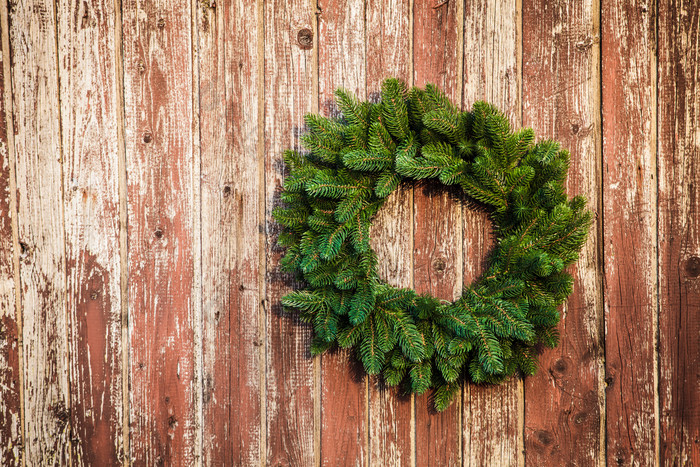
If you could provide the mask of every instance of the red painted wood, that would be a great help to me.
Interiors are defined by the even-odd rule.
[[[462,291],[462,220],[458,189],[448,189],[438,182],[418,184],[414,192],[414,288],[419,293],[428,292],[441,299],[452,301],[458,298]],[[413,3],[413,45],[414,85],[422,87],[429,83],[436,84],[455,104],[462,101],[462,41],[463,13],[462,6],[457,2],[436,2],[432,0],[420,0]],[[415,397],[416,435],[416,465],[455,465],[461,462],[460,440],[461,436],[461,396],[445,411],[438,413],[431,407],[430,392]]]
[[[2,6],[5,39],[0,80],[5,95],[0,116],[0,465],[43,464],[139,465],[220,464],[326,465],[340,463],[375,465],[463,464],[468,465],[557,464],[700,465],[698,394],[700,240],[698,234],[698,36],[700,8],[689,0],[656,2],[460,2],[325,0],[315,2],[134,2],[90,2],[31,0]],[[516,378],[499,387],[465,386],[460,413],[430,414],[425,397],[405,398],[370,379],[362,382],[348,353],[333,354],[314,361],[307,353],[311,330],[280,311],[279,297],[299,285],[277,271],[276,225],[269,221],[283,179],[282,150],[297,145],[306,111],[334,112],[329,95],[340,84],[367,98],[377,98],[382,80],[391,74],[418,84],[434,81],[468,108],[475,99],[487,99],[505,110],[515,125],[532,125],[539,136],[558,138],[572,153],[568,190],[586,194],[600,211],[597,223],[575,269],[575,288],[563,311],[561,346],[541,355],[542,370],[523,384]],[[423,194],[430,186],[397,190],[374,222],[372,243],[380,257],[380,274],[391,284],[430,291],[449,299],[480,275],[493,240],[487,215],[466,207],[455,213],[450,197]],[[128,239],[120,238],[119,180],[127,180]],[[129,369],[122,369],[121,310],[129,308]],[[126,174],[121,168],[119,138],[126,137]],[[121,277],[127,277],[128,304],[121,303]],[[118,39],[119,8],[123,9],[123,44]],[[125,110],[126,133],[119,130],[120,108]],[[461,242],[449,236],[462,225],[465,233]],[[130,426],[122,427],[125,396]],[[132,443],[130,453],[121,452],[124,436]],[[120,241],[128,245],[128,258],[120,258]],[[518,54],[522,43],[522,87]],[[124,102],[117,86],[124,79]]]
[[[321,361],[321,465],[366,465],[368,458],[368,426],[367,379],[361,364],[352,351],[335,351],[323,355]],[[318,5],[321,12],[318,16],[319,104],[320,114],[327,116],[338,116],[333,94],[336,88],[342,87],[352,92],[360,99],[365,99],[366,62],[365,57],[365,6],[362,0],[321,0]]]
[[[395,0],[385,1],[369,0],[366,5],[366,56],[367,66],[366,89],[367,99],[378,100],[382,82],[391,75],[403,80],[410,86],[412,65],[411,48],[411,2],[407,0]],[[404,395],[396,388],[387,388],[377,379],[369,380],[369,465],[399,466],[411,464],[415,451],[413,427],[413,398]],[[401,287],[412,287],[412,188],[402,184],[388,199],[373,221],[371,236],[372,247],[379,257],[379,276],[391,285]]]
[[[596,210],[599,198],[600,125],[599,80],[599,33],[597,29],[598,6],[588,2],[579,3],[540,1],[523,5],[523,125],[533,128],[537,137],[555,139],[572,154],[567,186],[569,197],[579,193],[588,197],[590,209]],[[540,357],[540,368],[536,376],[525,378],[525,460],[528,465],[595,465],[600,459],[601,449],[600,428],[602,403],[599,383],[603,356],[603,314],[600,290],[602,269],[597,242],[597,226],[594,225],[577,264],[569,269],[574,276],[574,291],[561,309],[560,344],[556,349],[546,350]]]
[[[255,465],[261,462],[261,372],[263,368],[261,300],[262,293],[259,286],[261,237],[257,230],[261,220],[260,203],[264,195],[263,175],[258,142],[259,118],[262,112],[258,99],[262,77],[259,70],[262,60],[257,53],[262,41],[262,32],[257,17],[258,12],[243,1],[200,4],[196,12],[199,67],[199,118],[201,161],[202,244],[202,323],[203,381],[202,385],[203,423],[202,430],[203,460],[206,465]]]
[[[700,50],[697,39],[700,32],[700,3],[680,1],[659,2],[658,31],[658,117],[659,231],[659,323],[660,365],[659,371],[660,437],[660,459],[664,465],[700,465],[700,220],[700,198],[697,191],[700,186],[700,134],[698,128],[700,101]]]
[[[156,4],[128,0],[123,2],[124,73],[128,214],[128,282],[130,350],[130,457],[136,465],[194,464],[196,451],[194,348],[194,226],[196,209],[193,202],[195,160],[193,154],[192,115],[191,11],[189,2],[179,1]]]
[[[283,250],[276,245],[279,226],[271,219],[271,212],[279,202],[279,195],[285,173],[282,158],[283,150],[299,146],[298,138],[304,126],[303,114],[317,110],[314,81],[315,75],[315,9],[310,2],[277,0],[265,3],[264,19],[265,29],[265,162],[266,256],[266,296],[265,300],[267,377],[266,411],[267,421],[266,464],[275,465],[314,465],[318,462],[317,427],[315,419],[315,404],[319,403],[316,381],[317,374],[309,350],[312,328],[302,324],[294,314],[288,314],[283,311],[280,302],[281,297],[301,284],[295,283],[292,276],[280,272],[278,263]]]
[[[505,0],[492,1],[465,2],[464,23],[463,108],[470,109],[475,100],[489,101],[503,110],[516,127],[520,122],[520,70],[518,58],[518,47],[521,42],[519,27],[521,19],[518,12],[516,2]],[[468,384],[464,387],[462,418],[463,431],[462,448],[463,464],[469,466],[522,464],[522,381],[518,378],[513,378],[499,386]],[[463,281],[466,286],[478,279],[488,267],[489,255],[495,243],[490,217],[488,211],[467,205],[462,208],[463,224]]]
[[[657,211],[655,97],[655,17],[653,5],[641,5],[635,1],[607,1],[602,2],[602,120],[603,137],[602,195],[603,199],[604,283],[606,326],[605,356],[606,368],[606,459],[609,464],[632,465],[651,465],[655,463],[657,429],[655,379],[657,304]]]
[[[76,452],[71,442],[70,407],[69,333],[67,324],[64,192],[62,184],[63,160],[59,95],[59,77],[56,35],[56,3],[44,0],[13,3],[2,10],[8,14],[10,54],[12,67],[12,107],[14,131],[14,163],[17,186],[16,222],[18,231],[21,328],[23,382],[22,386],[24,443],[21,448],[24,452],[23,462],[27,465],[70,464]]]
[[[0,295],[0,465],[20,465],[22,461],[22,424],[20,399],[19,324],[16,303],[16,296],[19,292],[15,287],[14,242],[12,232],[12,220],[16,213],[12,211],[10,180],[12,175],[11,170],[10,148],[8,140],[8,125],[11,129],[12,111],[6,108],[5,93],[11,94],[9,70],[9,53],[3,40],[0,44],[0,55],[3,61],[0,65],[0,282],[3,286],[3,291]],[[8,33],[3,30],[2,34],[3,38]]]
[[[70,363],[71,427],[76,453],[74,459],[92,465],[112,465],[120,463],[123,458],[122,310],[120,280],[121,275],[119,208],[119,146],[118,110],[122,100],[117,90],[115,35],[115,5],[110,1],[91,4],[73,1],[57,2],[59,68],[63,158],[63,179],[66,238],[67,294]]]

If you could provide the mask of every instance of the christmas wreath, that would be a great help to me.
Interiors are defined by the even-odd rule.
[[[286,151],[283,157],[289,170],[281,194],[283,205],[272,212],[283,228],[277,242],[287,250],[281,261],[282,270],[297,273],[307,286],[282,297],[283,307],[299,311],[301,319],[313,325],[312,354],[317,355],[336,345],[345,348],[355,347],[367,374],[381,374],[388,386],[403,384],[407,391],[420,394],[433,387],[434,408],[444,411],[458,391],[463,374],[475,382],[498,383],[519,370],[528,375],[536,372],[538,348],[557,346],[558,307],[572,291],[572,277],[563,268],[576,261],[592,221],[583,196],[568,199],[564,187],[570,155],[552,140],[535,141],[532,129],[512,131],[505,115],[486,102],[475,102],[471,111],[459,111],[435,86],[409,89],[396,78],[383,82],[380,102],[360,102],[345,90],[336,91],[340,118],[325,118],[311,114],[304,118],[309,129],[301,139],[308,152]],[[386,284],[377,275],[377,258],[370,245],[370,222],[400,181],[434,178],[446,185],[459,185],[466,195],[489,209],[497,241],[484,276],[465,289],[461,297],[452,303]]]

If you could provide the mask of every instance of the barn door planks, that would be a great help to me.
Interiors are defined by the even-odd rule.
[[[262,240],[260,207],[264,196],[262,150],[260,136],[262,112],[259,98],[262,86],[262,60],[258,53],[262,44],[261,5],[238,0],[229,2],[196,2],[199,79],[199,116],[201,164],[202,240],[202,271],[203,385],[202,389],[203,419],[203,463],[207,465],[256,465],[261,463],[261,377],[264,362],[261,308],[262,293],[259,281]]]
[[[517,2],[512,0],[465,2],[464,47],[463,108],[468,111],[476,100],[485,100],[501,108],[516,127],[520,125],[520,42],[520,13]],[[465,385],[463,404],[463,464],[470,466],[493,465],[522,465],[522,415],[523,407],[522,382],[515,376],[500,386]],[[494,242],[490,217],[487,212],[466,205],[463,211],[463,254],[464,260],[463,273],[465,285],[471,284],[480,277],[487,267],[488,257]]]
[[[655,11],[655,5],[628,1],[602,0],[601,17],[603,165],[602,174],[604,265],[604,301],[606,321],[606,459],[609,464],[632,465],[652,465],[657,463],[658,415],[656,386],[657,356],[655,349],[657,338],[657,219]]]
[[[459,192],[455,187],[447,188],[438,181],[416,184],[414,191],[414,287],[417,293],[429,293],[440,299],[452,301],[460,297],[462,290],[462,223],[461,206],[457,200]],[[417,0],[413,6],[413,44],[414,84],[423,88],[428,82],[436,85],[458,106],[462,99],[463,4],[459,2],[437,2],[433,0]],[[432,408],[431,391],[415,397],[416,465],[458,465],[461,461],[461,390],[455,398],[455,402],[443,412],[438,413]]]
[[[588,208],[596,212],[599,206],[601,145],[600,126],[600,92],[598,3],[594,0],[580,3],[542,1],[523,5],[523,124],[533,128],[537,137],[557,140],[572,154],[567,186],[569,196],[576,194],[585,195],[589,201]],[[604,399],[602,383],[603,316],[601,296],[602,270],[598,247],[598,224],[592,225],[588,240],[575,267],[569,268],[574,278],[574,291],[562,308],[562,320],[559,326],[561,338],[558,348],[544,351],[540,358],[540,371],[525,381],[525,454],[527,464],[538,465],[543,463],[596,465],[603,463],[600,429]]]
[[[660,458],[665,465],[700,465],[700,379],[697,372],[700,367],[700,203],[700,134],[698,128],[700,101],[700,44],[697,39],[700,32],[700,6],[697,2],[677,0],[659,2],[658,33],[658,126],[659,240],[659,323],[660,365],[659,383],[660,411]]]
[[[12,106],[15,131],[13,148],[17,185],[17,218],[20,252],[19,274],[21,295],[19,305],[22,312],[24,431],[27,435],[24,447],[26,465],[71,463],[73,451],[71,442],[68,327],[66,309],[66,272],[62,152],[56,38],[55,3],[43,0],[15,3],[9,11],[9,33],[12,62]]]
[[[321,465],[348,465],[364,466],[368,460],[367,444],[368,427],[367,378],[361,364],[357,360],[354,351],[338,350],[323,355],[321,359],[321,442],[320,447]],[[337,117],[339,112],[335,104],[333,93],[337,87],[342,87],[353,93],[361,100],[365,99],[366,64],[365,55],[365,6],[361,0],[320,0],[318,4],[318,51],[319,107],[320,114],[329,117]]]
[[[177,1],[142,3],[135,0],[124,0],[123,6],[125,131],[128,215],[128,261],[130,400],[130,460],[136,464],[163,465],[174,463],[191,464],[197,460],[196,394],[194,341],[195,309],[195,263],[199,253],[196,248],[195,220],[198,216],[194,188],[197,184],[192,122],[191,8],[189,2]]]
[[[70,423],[76,454],[72,460],[73,464],[112,465],[120,463],[125,457],[123,442],[122,318],[120,235],[120,174],[121,166],[119,144],[122,128],[118,127],[121,99],[118,89],[116,59],[120,45],[115,45],[115,4],[111,1],[90,3],[71,0],[56,2],[60,88],[61,133],[63,152],[63,184],[66,240],[65,249],[67,267],[66,302],[67,306],[70,365]]]
[[[307,0],[288,1],[276,0],[265,3],[264,17],[265,31],[264,69],[265,123],[265,167],[266,291],[265,302],[266,326],[266,409],[267,424],[266,445],[266,463],[276,465],[314,465],[318,463],[319,410],[318,361],[312,360],[309,351],[311,328],[301,323],[296,315],[284,313],[280,303],[281,297],[299,285],[293,282],[293,275],[280,272],[279,265],[282,249],[276,246],[279,228],[270,215],[278,202],[285,171],[282,156],[284,150],[298,147],[298,139],[304,127],[303,114],[318,110],[315,79],[316,72],[315,4]]]
[[[8,35],[7,6],[0,6],[1,57],[0,74],[0,139],[0,389],[0,465],[16,465],[22,462],[23,451],[21,447],[23,443],[23,437],[21,411],[21,393],[20,336],[21,328],[20,315],[16,301],[19,297],[19,289],[16,282],[16,272],[15,259],[18,253],[14,237],[17,216],[14,171],[14,130],[13,125],[10,57]]]
[[[378,100],[381,84],[386,77],[393,76],[411,85],[412,65],[411,47],[412,13],[410,0],[392,0],[388,1],[368,0],[366,6],[366,60],[367,66],[366,87],[367,99]],[[369,382],[369,465],[397,466],[410,465],[415,461],[415,451],[413,409],[413,397],[402,395],[398,388],[386,388],[379,378],[371,378]],[[395,287],[412,287],[413,267],[412,263],[413,229],[412,188],[402,184],[388,199],[374,220],[370,232],[372,248],[377,252],[379,265],[378,269],[379,277]]]

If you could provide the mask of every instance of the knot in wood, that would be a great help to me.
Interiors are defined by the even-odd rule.
[[[297,37],[297,42],[299,46],[303,49],[311,49],[313,46],[313,32],[307,28],[299,30]]]
[[[536,434],[537,438],[539,442],[546,446],[550,445],[554,442],[554,438],[552,434],[548,431],[542,430],[538,430]]]
[[[443,258],[438,258],[433,261],[433,268],[438,272],[442,272],[446,270],[446,262]]]
[[[554,363],[553,368],[554,370],[560,373],[563,373],[567,371],[568,366],[567,362],[563,359],[559,359]]]
[[[687,261],[685,267],[686,273],[691,277],[698,277],[700,274],[700,258],[696,256],[691,256]]]

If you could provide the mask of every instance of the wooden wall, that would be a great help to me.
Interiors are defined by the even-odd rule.
[[[99,0],[11,0],[0,2],[0,391],[0,465],[437,465],[700,465],[700,5],[694,0]],[[587,195],[597,220],[575,268],[575,289],[562,311],[561,346],[542,354],[539,374],[492,388],[466,384],[458,401],[442,414],[432,413],[427,396],[406,397],[363,375],[360,367],[346,351],[311,359],[308,349],[311,330],[280,308],[280,296],[300,285],[279,270],[278,227],[271,219],[284,175],[282,150],[298,146],[305,112],[337,115],[331,92],[341,85],[364,99],[376,99],[383,78],[394,75],[412,84],[435,83],[465,109],[480,98],[502,107],[516,126],[531,126],[539,137],[559,139],[572,153],[568,190]],[[372,242],[381,259],[381,275],[389,282],[451,300],[484,270],[484,258],[493,241],[487,216],[455,201],[454,193],[417,183],[397,191],[375,221]]]

